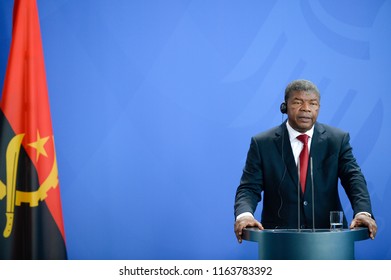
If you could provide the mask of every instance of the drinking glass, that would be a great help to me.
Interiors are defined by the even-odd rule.
[[[338,231],[342,230],[343,226],[343,212],[341,211],[330,211],[330,229],[333,231]]]

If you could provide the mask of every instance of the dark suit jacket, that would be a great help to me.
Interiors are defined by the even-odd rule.
[[[251,142],[241,180],[235,196],[235,217],[244,212],[254,212],[263,195],[263,204],[261,222],[265,228],[298,228],[298,212],[300,212],[301,228],[312,228],[312,196],[310,164],[308,168],[305,193],[298,196],[298,174],[286,126],[286,122],[279,126],[252,137]],[[343,210],[341,204],[338,191],[338,179],[339,179],[351,203],[354,214],[364,211],[372,214],[370,199],[365,179],[352,152],[349,134],[340,130],[321,123],[316,122],[310,149],[310,157],[312,157],[313,167],[315,228],[329,228],[329,212],[333,210]],[[298,210],[298,197],[300,201],[300,210]],[[346,216],[343,225],[347,227]]]

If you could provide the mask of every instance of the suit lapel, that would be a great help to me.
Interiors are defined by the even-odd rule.
[[[310,152],[310,156],[313,160],[313,164],[317,166],[316,164],[318,161],[319,155],[322,155],[325,147],[322,143],[326,140],[327,136],[326,131],[323,125],[318,123],[315,124],[315,125],[313,137],[311,144]],[[308,183],[308,178],[307,181]]]
[[[327,136],[326,131],[323,125],[318,123],[315,123],[314,131],[311,143],[310,154],[310,160],[312,157],[312,161],[313,167],[312,165],[313,176],[316,177],[316,171],[318,168],[319,162],[320,162],[319,158],[324,154],[325,145],[322,143],[326,140]],[[311,184],[312,184],[311,178],[310,165],[307,174],[305,196],[310,194],[312,188]],[[316,181],[315,178],[314,181]]]
[[[297,169],[293,155],[292,148],[290,143],[289,134],[286,127],[286,120],[284,123],[280,125],[276,132],[274,141],[285,166],[286,167],[291,178],[296,185],[298,181],[298,174]]]

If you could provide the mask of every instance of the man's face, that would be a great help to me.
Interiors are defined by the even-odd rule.
[[[287,108],[288,120],[291,127],[300,132],[303,133],[307,131],[312,128],[317,119],[319,111],[320,105],[319,97],[316,93],[303,91],[295,91],[290,94],[289,100],[288,98],[287,103]]]

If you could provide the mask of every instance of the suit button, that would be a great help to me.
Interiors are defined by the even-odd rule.
[[[305,200],[303,203],[304,206],[307,206],[308,204],[307,200],[306,202]]]

